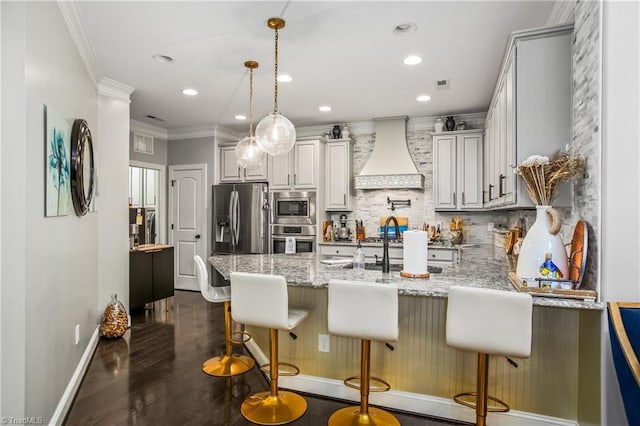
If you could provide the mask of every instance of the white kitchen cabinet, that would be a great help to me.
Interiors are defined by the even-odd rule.
[[[157,197],[156,188],[158,187],[158,183],[159,171],[152,169],[144,169],[144,180],[145,184],[143,194],[144,192],[144,207],[157,207]]]
[[[434,169],[434,201],[436,210],[471,210],[483,208],[482,188],[483,172],[483,136],[480,130],[468,130],[457,132],[433,133]]]
[[[235,146],[221,146],[219,149],[220,164],[219,169],[220,170],[219,181],[223,183],[228,182],[259,181],[266,181],[268,177],[267,174],[267,163],[266,159],[260,167],[252,168],[243,168],[238,165],[235,150]]]
[[[327,141],[325,148],[325,210],[330,211],[351,211],[351,174],[352,152],[352,145],[350,139],[334,139]]]
[[[139,167],[129,167],[129,202],[132,207],[143,207],[143,169]]]
[[[427,252],[428,262],[440,262],[459,263],[459,253],[457,248],[434,245],[430,245]],[[327,243],[321,243],[319,246],[319,254],[325,257],[333,257],[352,258],[357,245],[343,245]],[[382,260],[383,249],[382,246],[365,246],[361,248],[365,254],[365,263],[371,263]],[[389,247],[389,255],[390,263],[403,264],[403,247],[399,247]]]
[[[157,208],[158,198],[157,194],[159,182],[159,173],[157,170],[131,166],[129,168],[129,202],[131,207]]]
[[[485,208],[509,208],[533,206],[522,178],[514,174],[513,169],[528,157],[535,154],[549,156],[558,151],[565,149],[565,145],[571,141],[572,127],[572,79],[571,75],[572,45],[572,24],[535,30],[512,33],[486,118],[485,159]],[[559,195],[552,205],[561,207],[570,206],[570,187],[566,185],[560,188]]]
[[[268,179],[271,190],[314,190],[318,188],[320,160],[319,151],[319,140],[313,140],[297,141],[291,151],[287,154],[279,156],[268,156]]]

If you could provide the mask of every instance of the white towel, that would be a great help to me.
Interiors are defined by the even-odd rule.
[[[288,236],[286,237],[285,238],[285,254],[292,254],[296,253],[296,238],[294,237]]]

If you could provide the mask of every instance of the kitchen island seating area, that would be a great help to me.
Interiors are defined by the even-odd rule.
[[[466,392],[455,395],[454,400],[460,404],[476,409],[476,426],[486,426],[487,412],[509,412],[509,406],[504,402],[488,395],[489,355],[503,355],[508,357],[529,358],[531,351],[532,321],[532,297],[527,294],[460,286],[452,286],[449,291],[446,321],[446,341],[448,345],[460,350],[477,352],[477,373],[476,392]],[[497,404],[488,408],[488,400]],[[469,397],[473,398],[471,402],[465,399]]]
[[[343,380],[344,384],[360,391],[360,407],[349,406],[338,410],[331,415],[328,422],[329,426],[356,425],[400,425],[396,417],[384,410],[369,406],[369,391],[388,391],[391,387],[386,381],[370,376],[371,340],[386,342],[398,340],[398,294],[396,286],[369,282],[359,282],[340,280],[331,280],[328,287],[328,330],[329,334],[361,339],[360,375]],[[372,386],[372,381],[382,386]]]
[[[269,374],[271,390],[250,395],[241,405],[241,413],[249,421],[263,425],[277,425],[289,423],[303,416],[307,408],[307,401],[296,393],[278,389],[278,375],[291,376],[299,374],[299,370],[295,365],[278,362],[278,330],[290,331],[300,324],[310,313],[304,309],[289,309],[287,283],[284,276],[235,272],[230,275],[231,287],[232,316],[235,321],[248,325],[269,328],[269,364],[260,367],[262,371]],[[289,369],[281,371],[280,366]]]
[[[231,286],[215,287],[209,286],[207,269],[204,262],[200,256],[196,255],[194,258],[195,275],[199,285],[201,293],[205,300],[212,303],[224,303],[225,349],[225,354],[222,356],[216,356],[205,361],[202,366],[203,371],[209,375],[227,377],[242,374],[254,367],[255,361],[251,357],[244,355],[232,353],[232,344],[241,344],[246,341],[232,341],[230,304],[231,296]],[[250,335],[243,333],[243,336],[250,338]]]

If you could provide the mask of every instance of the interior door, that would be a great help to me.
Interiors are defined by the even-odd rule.
[[[193,256],[197,254],[206,259],[206,245],[205,241],[206,229],[205,213],[206,185],[206,165],[170,166],[169,171],[171,185],[169,193],[170,199],[170,213],[169,222],[170,244],[174,246],[174,255],[175,289],[199,291],[199,287],[195,277]]]

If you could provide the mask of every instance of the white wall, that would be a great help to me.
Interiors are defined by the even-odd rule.
[[[77,218],[72,208],[67,217],[44,218],[45,151],[43,138],[44,130],[43,103],[70,122],[77,117],[85,119],[94,134],[97,129],[97,92],[74,45],[57,3],[26,3],[26,28],[27,122],[26,135],[27,157],[20,179],[26,179],[27,197],[24,212],[27,222],[25,233],[26,249],[26,328],[26,416],[47,416],[53,412],[95,328],[98,310],[98,214],[92,213]],[[80,345],[74,345],[74,328],[80,324]]]
[[[601,276],[603,301],[640,301],[640,263],[640,226],[640,175],[638,165],[640,161],[640,151],[638,145],[640,138],[639,107],[640,91],[638,78],[640,74],[640,8],[638,2],[605,1],[603,5],[603,120],[602,124],[603,132],[602,157],[603,161],[602,186],[602,207]],[[610,343],[606,317],[603,321],[601,345],[603,378],[602,385],[602,424],[613,425],[626,424],[618,385],[611,359]]]
[[[93,80],[87,71],[56,2],[2,2],[2,138],[0,147],[1,159],[1,263],[2,267],[1,324],[2,417],[41,416],[48,422],[84,352],[97,325],[97,319],[112,292],[128,296],[127,203],[128,130],[129,116],[128,98],[112,104],[105,96],[99,99]],[[77,217],[71,208],[68,216],[44,218],[45,151],[43,107],[45,103],[65,119],[85,118],[94,136],[97,166],[105,179],[98,183],[104,210]],[[80,343],[74,344],[75,324],[80,324]]]
[[[128,308],[129,304],[129,272],[128,207],[129,127],[130,104],[129,96],[133,89],[104,78],[99,85],[97,138],[100,143],[97,147],[98,153],[98,170],[103,179],[99,179],[99,201],[97,205],[100,218],[98,232],[99,238],[98,259],[99,286],[98,295],[98,307],[104,307],[109,302],[111,294],[117,294],[120,301]]]
[[[26,190],[25,171],[27,167],[27,152],[25,140],[26,124],[25,40],[26,33],[25,3],[1,2],[2,16],[2,135],[0,148],[2,161],[2,187],[0,193],[2,201],[2,285],[1,289],[2,315],[2,328],[0,335],[2,342],[2,411],[1,416],[23,417],[25,413],[25,362],[26,350],[25,317],[26,245],[25,239],[26,223]]]

